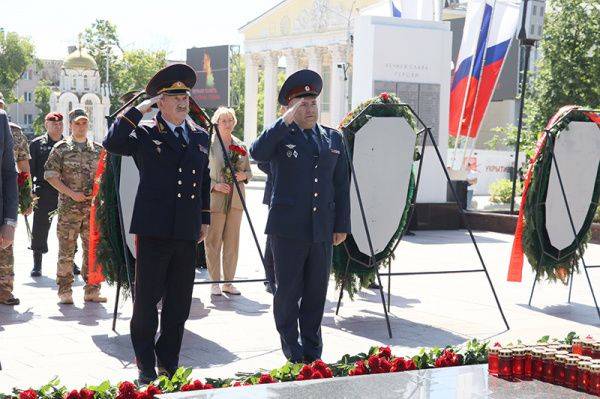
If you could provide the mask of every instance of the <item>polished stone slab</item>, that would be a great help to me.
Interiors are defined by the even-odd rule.
[[[440,369],[420,370],[416,371],[340,378],[239,387],[161,395],[164,399],[239,399],[243,398],[298,399],[318,398],[337,399],[368,398],[393,399],[484,399],[566,399],[593,398],[594,396],[539,381],[531,381],[511,382],[488,376],[487,365],[477,365]]]

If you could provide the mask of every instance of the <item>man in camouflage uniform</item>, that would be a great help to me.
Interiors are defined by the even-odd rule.
[[[4,249],[0,249],[0,298],[5,298],[0,302],[8,305],[18,305],[20,301],[12,295],[14,276],[14,263],[13,244]],[[9,121],[10,130],[13,140],[13,145],[14,157],[18,173],[25,172],[30,173],[29,161],[30,156],[27,139],[19,126]],[[4,110],[5,106],[5,102],[2,93],[0,93],[0,109]],[[28,209],[24,214],[27,215],[31,214],[32,209]]]
[[[44,178],[59,191],[57,234],[59,242],[59,250],[57,270],[58,293],[61,304],[73,304],[71,287],[74,279],[73,272],[73,258],[78,236],[81,237],[83,252],[82,274],[86,284],[84,288],[84,301],[89,302],[106,302],[106,298],[100,295],[100,286],[87,284],[88,266],[89,221],[90,215],[92,187],[101,149],[100,145],[87,138],[89,120],[85,111],[81,109],[75,109],[69,113],[69,121],[71,136],[58,142],[51,151],[45,166]]]

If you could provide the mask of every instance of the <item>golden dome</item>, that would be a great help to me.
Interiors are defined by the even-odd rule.
[[[66,69],[92,70],[99,70],[96,62],[92,56],[88,54],[86,50],[80,47],[74,51],[65,58],[63,62],[63,68]]]

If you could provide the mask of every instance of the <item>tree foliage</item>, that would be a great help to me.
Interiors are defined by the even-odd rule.
[[[116,109],[119,105],[119,97],[128,91],[132,90],[143,89],[150,78],[160,69],[166,66],[166,51],[162,50],[156,51],[150,51],[141,49],[123,50],[116,25],[106,20],[98,19],[90,27],[86,28],[82,35],[82,42],[84,46],[97,62],[103,83],[107,83],[106,67],[108,63],[108,82],[111,88],[110,94],[111,108]]]
[[[551,0],[546,12],[543,38],[539,46],[542,54],[526,103],[527,128],[535,132],[541,131],[549,119],[561,106],[572,104],[600,108],[600,36],[600,0]]]
[[[45,80],[41,80],[36,88],[34,92],[35,104],[36,108],[40,111],[37,116],[33,123],[33,128],[35,135],[40,135],[44,133],[45,129],[44,123],[45,117],[50,111],[50,98],[52,91],[49,81]]]
[[[21,36],[13,32],[4,32],[0,30],[0,90],[4,95],[7,103],[11,103],[17,101],[12,92],[17,81],[21,76],[35,61],[35,49],[33,43],[29,38]]]

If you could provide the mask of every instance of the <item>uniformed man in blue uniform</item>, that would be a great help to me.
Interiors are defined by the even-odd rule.
[[[135,286],[135,299],[131,326],[131,338],[136,356],[140,383],[148,383],[157,377],[155,366],[157,362],[159,373],[171,376],[177,368],[185,321],[189,316],[195,272],[196,243],[204,239],[210,221],[208,151],[209,145],[208,134],[188,119],[189,92],[196,82],[195,70],[184,64],[174,64],[159,71],[148,83],[145,91],[151,98],[121,114],[112,125],[102,145],[113,154],[133,157],[139,170],[140,180],[134,206],[130,232],[137,235]],[[153,105],[158,105],[159,112],[152,121],[141,121],[144,114],[150,111]],[[162,298],[162,304],[160,337],[155,341],[158,324],[157,304]]]
[[[315,71],[301,70],[291,75],[282,86],[278,100],[286,109],[284,115],[262,133],[250,149],[251,156],[259,162],[270,162],[272,182],[272,192],[266,230],[270,237],[274,260],[277,285],[273,306],[275,323],[280,336],[284,355],[293,362],[310,362],[321,357],[322,351],[321,325],[332,259],[332,245],[338,245],[343,242],[350,231],[349,166],[340,133],[317,123],[318,115],[317,97],[322,89],[322,79]]]

